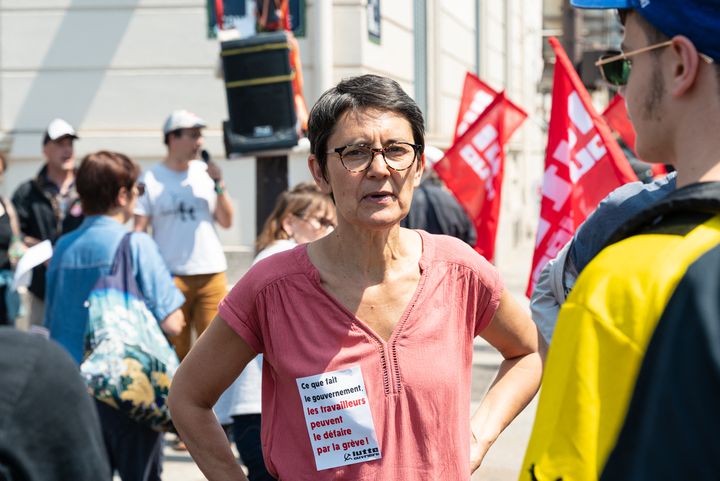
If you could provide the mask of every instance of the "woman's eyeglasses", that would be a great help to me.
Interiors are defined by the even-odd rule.
[[[608,83],[614,86],[619,87],[626,85],[629,79],[632,67],[632,61],[629,57],[661,48],[667,47],[672,44],[672,40],[663,42],[624,53],[619,51],[611,51],[601,57],[595,64],[600,69],[603,79]],[[709,64],[713,63],[713,59],[703,54],[699,54],[702,59]]]
[[[300,215],[295,214],[295,217],[307,223],[316,230],[333,230],[336,226],[335,222],[331,219],[326,217],[322,217],[310,216],[304,217]]]
[[[326,153],[337,153],[340,157],[342,165],[349,171],[355,173],[365,171],[371,164],[375,155],[380,153],[387,166],[391,169],[397,171],[402,171],[411,167],[420,153],[422,153],[422,146],[405,142],[397,142],[388,145],[382,148],[372,148],[364,144],[350,145],[336,148]]]

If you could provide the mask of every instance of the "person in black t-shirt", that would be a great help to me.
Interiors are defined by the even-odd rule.
[[[95,407],[75,364],[68,354],[55,342],[8,327],[0,327],[0,420],[0,481],[85,481],[108,480],[112,478]]]
[[[401,221],[401,226],[413,229],[421,229],[433,234],[440,234],[449,235],[461,239],[469,245],[474,247],[477,242],[477,234],[474,226],[464,209],[458,202],[452,193],[445,188],[442,182],[432,169],[432,165],[441,159],[445,153],[432,146],[425,146],[426,169],[423,175],[421,183],[414,193],[410,210],[406,218]]]

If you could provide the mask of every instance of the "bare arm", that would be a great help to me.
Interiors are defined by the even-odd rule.
[[[160,324],[162,330],[169,335],[176,335],[180,334],[182,330],[185,325],[185,319],[182,310],[179,308],[170,313]]]
[[[22,235],[18,218],[17,212],[15,208],[13,203],[4,198],[3,199],[3,203],[9,219],[13,236],[17,237],[21,237]]]
[[[526,312],[508,292],[504,291],[497,311],[488,327],[482,332],[482,336],[503,355],[504,360],[500,365],[498,373],[487,393],[471,420],[472,443],[471,448],[471,474],[479,467],[487,451],[507,425],[522,411],[535,395],[540,385],[543,361],[540,352],[543,343],[542,336]]]
[[[226,229],[232,226],[233,209],[230,198],[226,191],[221,192],[223,193],[218,193],[216,207],[214,213],[214,219],[220,226]]]
[[[208,171],[207,169],[208,174],[215,183],[216,184],[217,202],[213,215],[216,222],[223,228],[230,228],[232,224],[233,210],[231,200],[226,191],[226,187],[222,178],[222,172],[217,163],[211,161],[207,163]]]
[[[31,247],[40,243],[41,241],[42,240],[29,236],[24,236],[23,238],[23,242],[29,247]]]
[[[136,214],[134,216],[134,225],[133,230],[136,232],[146,232],[149,223],[150,217]]]
[[[212,410],[214,405],[221,394],[237,377],[256,354],[220,317],[216,317],[181,364],[173,379],[168,402],[174,424],[202,472],[211,481],[248,481],[232,452],[224,432]]]

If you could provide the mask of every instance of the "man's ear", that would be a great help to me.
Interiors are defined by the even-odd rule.
[[[697,50],[693,43],[686,36],[678,35],[673,38],[670,48],[672,56],[672,73],[671,82],[669,88],[671,94],[676,97],[682,96],[689,92],[696,84],[698,80],[701,59]]]
[[[332,189],[325,175],[322,170],[320,163],[314,154],[308,155],[308,167],[314,179],[316,184],[320,189],[324,193],[328,195],[332,193]]]

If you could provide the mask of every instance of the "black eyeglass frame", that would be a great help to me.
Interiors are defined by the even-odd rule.
[[[385,147],[377,148],[369,147],[363,144],[351,144],[332,149],[331,151],[326,152],[327,154],[336,153],[340,158],[341,163],[346,170],[352,173],[358,173],[366,171],[372,164],[372,162],[376,154],[380,153],[387,167],[392,170],[398,172],[404,171],[410,169],[415,163],[418,157],[422,154],[424,147],[423,145],[415,144],[408,142],[394,142]],[[407,167],[399,169],[391,166],[388,162],[384,152],[390,147],[397,144],[410,146],[414,150],[413,160]],[[362,147],[368,149],[371,154],[370,160],[367,166],[358,170],[353,170],[347,167],[344,162],[342,152],[349,147]]]

